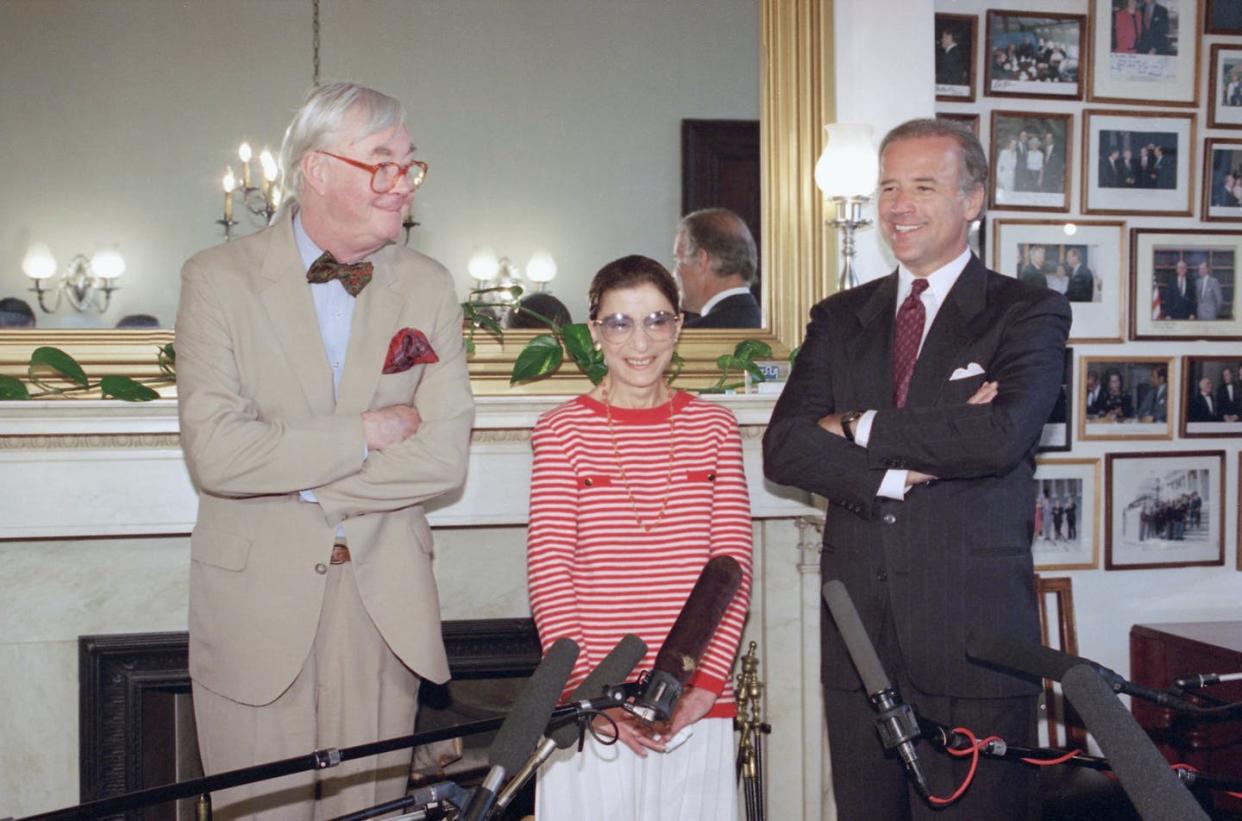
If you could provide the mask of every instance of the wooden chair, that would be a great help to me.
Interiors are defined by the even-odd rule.
[[[1041,641],[1044,645],[1071,655],[1078,654],[1072,590],[1072,580],[1067,577],[1045,578],[1036,574],[1035,579],[1041,626]],[[1057,684],[1047,678],[1044,682],[1044,707],[1049,746],[1087,751],[1087,732],[1081,720],[1064,699]]]

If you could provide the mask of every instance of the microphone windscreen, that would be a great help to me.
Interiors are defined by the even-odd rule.
[[[541,663],[527,681],[498,731],[489,752],[489,765],[502,767],[507,775],[519,770],[542,737],[561,693],[571,674],[579,652],[577,644],[570,639],[562,638],[553,643]]]
[[[742,569],[735,559],[721,555],[708,561],[660,649],[653,666],[654,670],[665,672],[682,684],[689,680],[697,668],[698,662],[742,581]]]
[[[976,661],[1037,677],[1061,681],[1066,673],[1075,666],[1090,663],[1083,659],[1035,643],[1015,641],[988,631],[975,628],[968,633],[966,644],[966,655]]]
[[[887,676],[844,583],[835,579],[824,584],[822,594],[835,622],[866,691],[869,696],[892,688]]]
[[[1178,819],[1184,821],[1209,818],[1192,795],[1183,785],[1133,716],[1122,704],[1108,685],[1093,668],[1085,664],[1078,664],[1069,669],[1061,679],[1064,695],[1077,711],[1105,754],[1124,791],[1143,819]]]
[[[647,653],[647,646],[641,639],[632,634],[627,634],[570,695],[570,701],[587,700],[603,696],[606,688],[623,683],[632,671]],[[559,749],[565,749],[576,744],[579,737],[579,730],[576,721],[556,727],[549,735]]]

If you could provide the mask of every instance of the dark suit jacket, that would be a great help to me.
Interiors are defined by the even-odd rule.
[[[1232,383],[1233,393],[1233,398],[1229,398],[1229,393],[1225,384],[1219,385],[1216,392],[1216,400],[1217,410],[1222,416],[1226,414],[1233,415],[1237,415],[1242,404],[1242,386],[1236,382]]]
[[[1216,407],[1210,408],[1204,397],[1201,393],[1196,392],[1192,397],[1189,404],[1188,422],[1217,422],[1221,420],[1219,403],[1216,403]]]
[[[758,328],[762,326],[762,316],[758,301],[750,294],[737,294],[723,300],[713,307],[709,314],[685,320],[684,328]]]
[[[1178,279],[1175,273],[1170,276],[1161,296],[1161,311],[1164,318],[1177,319],[1187,319],[1197,311],[1194,274],[1188,272],[1186,278],[1186,288],[1184,296],[1180,291],[1178,285]]]
[[[1066,295],[1068,300],[1072,302],[1092,302],[1094,297],[1094,278],[1091,269],[1084,265],[1078,265],[1071,273],[1071,277]]]
[[[1145,3],[1139,3],[1138,13],[1142,21],[1141,32],[1138,44],[1138,53],[1172,54],[1172,50],[1169,38],[1169,21],[1167,8],[1159,3],[1153,5],[1152,16],[1149,23],[1146,19],[1146,7]]]
[[[904,664],[915,686],[925,693],[971,697],[1034,694],[1036,685],[968,663],[963,652],[966,632],[977,624],[1017,640],[1039,642],[1032,562],[1034,455],[1044,423],[1059,394],[1071,312],[1063,296],[1048,289],[1036,289],[989,270],[973,256],[936,316],[912,375],[906,408],[892,407],[892,357],[897,281],[895,274],[833,296],[813,308],[807,335],[764,438],[765,472],[770,479],[820,494],[828,499],[822,562],[823,580],[842,579],[871,635],[878,634],[883,600],[890,601]],[[824,611],[823,682],[832,688],[857,688],[859,682],[833,622]],[[866,449],[823,431],[816,421],[825,414],[871,409],[877,410]],[[940,481],[910,489],[903,502],[875,496],[887,469],[913,469],[937,475]],[[999,381],[999,396],[989,405],[965,405],[985,378]],[[977,362],[986,373],[950,381],[953,371]]]
[[[955,44],[953,48],[947,51],[937,46],[936,58],[936,83],[947,85],[967,85],[970,81],[962,46]]]

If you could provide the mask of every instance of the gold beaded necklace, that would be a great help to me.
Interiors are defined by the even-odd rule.
[[[601,383],[602,398],[605,406],[607,424],[621,481],[625,489],[638,524],[645,533],[649,533],[659,526],[665,515],[673,486],[675,443],[674,405],[672,395],[668,401],[670,410],[669,414],[670,442],[668,463],[669,467],[666,484],[666,490],[658,513],[653,523],[648,526],[642,519],[637,500],[625,470],[613,421],[607,381]]]

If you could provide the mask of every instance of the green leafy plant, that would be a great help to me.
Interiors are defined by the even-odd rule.
[[[547,326],[549,332],[536,334],[518,354],[510,378],[510,385],[545,378],[560,369],[567,355],[592,383],[598,385],[607,372],[602,353],[595,349],[588,325],[584,323],[572,323],[561,326],[549,318],[516,303],[523,291],[519,286],[473,289],[462,304],[463,313],[470,325],[466,342],[467,353],[475,352],[474,334],[480,327],[503,341],[503,329],[489,311],[496,303],[486,301],[485,295],[501,291],[508,292],[514,301],[511,311],[524,313]],[[742,340],[731,355],[721,356],[717,361],[723,372],[717,383],[702,392],[721,393],[743,386],[745,381],[729,383],[730,370],[748,371],[756,381],[763,381],[763,374],[754,363],[754,359],[770,357],[772,352],[769,344],[756,340]],[[680,375],[685,365],[684,359],[674,350],[667,381],[670,385]]]
[[[123,376],[105,375],[97,382],[92,382],[78,362],[71,356],[59,348],[43,346],[33,350],[27,369],[27,381],[37,389],[34,393],[18,378],[0,374],[0,400],[14,400],[19,401],[63,396],[98,391],[102,397],[132,402],[143,402],[159,398],[159,394],[150,385],[171,384],[175,379],[175,350],[172,342],[157,348],[157,363],[163,376],[137,380]],[[70,383],[70,387],[53,384],[52,379]]]

